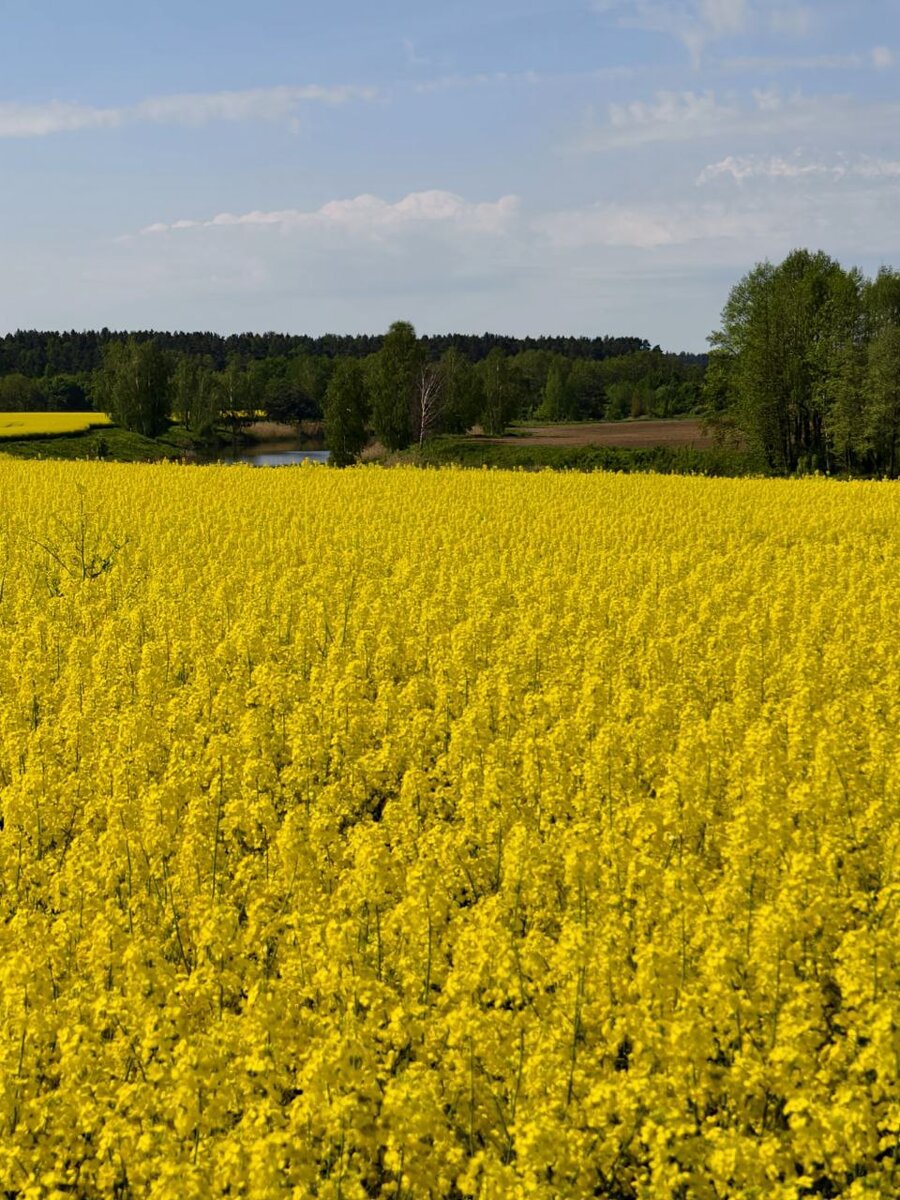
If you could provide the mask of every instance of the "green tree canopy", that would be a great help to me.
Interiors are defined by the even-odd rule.
[[[0,378],[0,411],[22,412],[27,411],[39,411],[46,407],[44,394],[38,382],[19,373],[15,372]]]
[[[263,404],[266,381],[265,364],[257,360],[246,365],[236,354],[229,358],[225,369],[217,374],[216,381],[219,391],[219,404],[222,417],[230,426],[235,437],[240,429],[258,419]]]
[[[483,393],[483,404],[480,420],[484,432],[489,435],[502,434],[517,411],[518,400],[511,376],[508,356],[499,348],[495,348],[479,366]]]
[[[861,335],[863,280],[858,271],[846,271],[826,254],[797,250],[778,266],[759,264],[734,287],[722,313],[722,329],[712,336],[711,381],[733,410],[746,437],[772,468],[793,472],[800,464],[828,470],[843,417],[839,416],[839,403],[847,403],[836,383]]]
[[[579,419],[599,418],[604,415],[606,399],[603,368],[601,363],[586,359],[580,359],[573,361],[566,384],[570,414]]]
[[[211,430],[219,417],[222,393],[217,377],[212,368],[211,360],[179,354],[172,378],[172,414],[190,431],[202,434]]]
[[[554,364],[550,369],[545,386],[541,403],[535,414],[537,419],[548,421],[559,421],[567,415],[565,411],[565,398],[562,374],[558,365]]]
[[[391,325],[379,352],[375,355],[370,375],[372,407],[372,423],[376,435],[389,450],[399,450],[407,448],[413,440],[415,426],[413,418],[420,373],[425,359],[425,351],[410,323],[400,321]]]
[[[172,364],[169,356],[152,341],[141,341],[131,338],[124,342],[110,342],[104,348],[102,365],[97,376],[95,394],[99,405],[115,423],[128,430],[152,437],[164,431],[170,413]]]
[[[368,409],[368,399],[363,368],[358,360],[346,358],[339,361],[329,380],[324,399],[324,423],[325,441],[331,455],[331,462],[338,466],[347,466],[357,459],[367,440],[366,422]]]
[[[864,435],[875,462],[886,471],[890,478],[896,478],[898,466],[898,441],[900,437],[900,324],[885,324],[869,346],[865,390]]]
[[[442,431],[450,433],[464,433],[478,421],[483,404],[483,393],[477,372],[458,349],[451,347],[441,357],[440,364],[444,389],[444,401],[441,426]]]

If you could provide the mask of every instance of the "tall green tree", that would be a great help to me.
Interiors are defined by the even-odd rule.
[[[102,364],[97,376],[95,392],[100,408],[108,413],[113,422],[131,431],[154,438],[165,429],[171,409],[171,385],[172,365],[170,357],[152,340],[137,341],[134,337],[122,342],[109,342],[104,346]]]
[[[602,364],[588,359],[577,359],[572,364],[566,384],[566,390],[568,394],[568,407],[572,416],[578,419],[603,418],[606,401]]]
[[[269,419],[280,422],[295,423],[305,420],[316,420],[322,417],[325,392],[333,361],[323,356],[313,356],[305,352],[286,359],[270,360],[274,369],[270,372],[266,382],[264,398],[264,408]]]
[[[529,417],[536,414],[543,401],[549,373],[554,364],[558,366],[563,360],[561,355],[556,355],[551,350],[528,348],[510,356],[511,383],[514,387],[522,416]]]
[[[342,467],[355,462],[367,442],[366,422],[368,410],[368,398],[363,368],[358,360],[343,357],[337,364],[327,385],[324,402],[324,423],[325,443],[330,452],[332,464]]]
[[[189,431],[200,434],[208,433],[214,426],[220,414],[222,391],[213,369],[211,360],[200,356],[179,355],[172,377],[172,413]]]
[[[260,362],[245,364],[238,355],[233,355],[229,359],[224,370],[218,373],[215,381],[219,392],[219,407],[222,419],[228,424],[234,437],[246,426],[257,420],[263,404],[266,379],[265,365]]]
[[[847,272],[825,253],[793,252],[781,265],[759,264],[733,288],[722,314],[722,329],[711,338],[713,361],[712,373],[717,388],[726,387],[733,412],[746,437],[774,470],[792,471],[801,466],[829,469],[836,435],[846,422],[836,408],[839,395],[846,410],[846,395],[834,386],[840,367],[846,369],[850,352],[859,341],[863,281],[858,272]]]
[[[380,441],[390,450],[403,450],[411,444],[418,427],[414,420],[416,404],[426,352],[417,337],[413,326],[407,322],[395,322],[385,336],[381,350],[374,357],[370,377],[373,429]]]
[[[549,372],[543,394],[543,399],[535,414],[536,419],[552,422],[559,421],[565,416],[565,399],[562,373],[558,365],[554,364]]]
[[[864,429],[864,410],[865,347],[849,340],[831,348],[827,353],[826,375],[821,384],[826,406],[826,432],[834,466],[852,472],[860,457],[868,453]]]
[[[876,467],[886,471],[890,478],[896,478],[898,467],[898,443],[900,439],[900,324],[886,324],[869,345],[866,381],[865,436],[873,454]]]
[[[873,338],[886,326],[900,326],[900,271],[884,266],[879,271],[875,278],[866,284],[863,296],[867,335],[869,339]]]
[[[55,411],[84,411],[90,407],[86,389],[86,379],[73,375],[64,374],[52,376],[46,379],[44,386],[48,410]]]
[[[38,381],[27,377],[18,372],[14,372],[0,378],[0,411],[42,411],[47,407],[46,396]]]
[[[510,376],[509,359],[502,349],[495,346],[479,366],[483,393],[483,405],[480,417],[480,422],[485,433],[492,436],[503,433],[516,411],[517,399]]]
[[[461,434],[469,430],[478,420],[483,404],[483,393],[479,377],[475,369],[457,348],[452,347],[445,351],[440,360],[440,368],[443,380],[444,398],[442,413],[441,428],[444,432]]]

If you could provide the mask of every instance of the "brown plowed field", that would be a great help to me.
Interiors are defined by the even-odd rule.
[[[646,448],[660,446],[684,446],[707,450],[715,444],[712,436],[704,431],[701,422],[695,419],[672,419],[668,420],[631,420],[612,422],[528,426],[520,428],[515,434],[485,440],[503,444],[573,446],[594,445],[623,448]]]

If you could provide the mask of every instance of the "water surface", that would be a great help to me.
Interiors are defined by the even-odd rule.
[[[274,441],[253,443],[223,448],[203,461],[229,463],[244,463],[260,467],[275,467],[295,465],[305,462],[327,463],[329,459],[329,451],[321,448],[321,444],[296,441]]]

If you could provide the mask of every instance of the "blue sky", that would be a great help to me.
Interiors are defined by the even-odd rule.
[[[152,5],[6,0],[0,44],[0,161],[2,165],[0,328],[173,328],[307,332],[378,331],[402,317],[423,331],[637,334],[673,349],[703,349],[731,285],[755,262],[806,244],[871,271],[900,259],[900,0],[555,0],[456,0],[451,6],[409,0],[305,2],[160,0]]]

